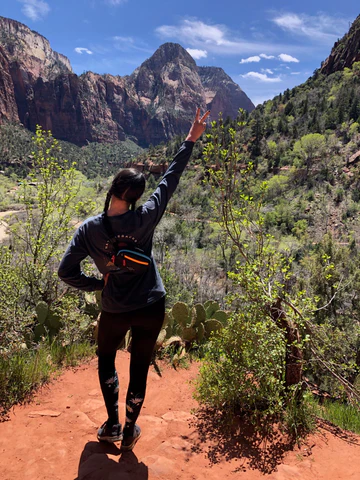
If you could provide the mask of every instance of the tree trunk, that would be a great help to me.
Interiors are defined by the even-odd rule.
[[[270,308],[270,313],[271,317],[280,327],[284,332],[286,343],[285,368],[285,386],[288,388],[293,385],[300,384],[302,381],[303,365],[303,351],[299,348],[300,336],[298,329],[286,318],[286,314],[281,305],[281,299],[278,299]]]

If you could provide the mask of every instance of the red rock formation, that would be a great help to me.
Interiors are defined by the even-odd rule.
[[[4,50],[0,45],[0,123],[5,120],[12,122],[18,122],[19,120],[15,98],[13,84],[11,76],[9,62]]]
[[[232,118],[236,118],[239,108],[241,108],[250,112],[255,108],[254,104],[251,101],[238,85],[225,73],[223,69],[216,67],[199,67],[198,70],[201,81],[205,91],[207,109],[211,110],[211,117],[217,119],[221,111],[224,119],[228,116]]]
[[[100,75],[89,72],[80,76],[73,74],[67,58],[51,50],[49,43],[45,38],[18,22],[0,17],[0,41],[6,51],[5,57],[0,60],[0,78],[6,86],[0,94],[2,118],[10,120],[18,120],[14,112],[18,111],[18,117],[24,126],[34,131],[37,124],[51,131],[56,138],[84,146],[87,142],[113,142],[130,136],[136,139],[141,146],[155,145],[187,131],[190,125],[197,106],[204,110],[210,107],[214,109],[213,119],[220,110],[224,116],[236,116],[239,107],[251,110],[255,107],[238,86],[220,69],[198,69],[194,60],[180,45],[169,43],[163,45],[131,75],[127,77]],[[198,72],[203,72],[204,84]]]
[[[340,40],[335,43],[330,55],[323,63],[320,70],[321,73],[328,75],[337,71],[342,70],[346,67],[351,68],[354,62],[360,61],[360,14],[352,24],[348,33]]]
[[[36,32],[31,30],[25,25],[17,21],[6,18],[0,16],[0,42],[6,51],[9,58],[17,59],[24,71],[34,79],[41,77],[45,79],[53,78],[62,73],[72,73],[70,62],[65,56],[56,52],[51,49],[49,42],[46,38]]]

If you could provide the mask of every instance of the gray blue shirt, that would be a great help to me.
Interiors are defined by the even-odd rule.
[[[75,233],[61,261],[58,272],[60,278],[69,285],[85,291],[91,291],[102,290],[102,307],[104,311],[116,313],[129,311],[144,307],[153,303],[163,297],[166,293],[154,259],[152,255],[152,247],[154,231],[164,213],[169,200],[177,187],[180,177],[190,158],[194,143],[189,141],[184,141],[155,191],[145,203],[133,211],[129,211],[121,215],[108,217],[115,236],[119,241],[128,241],[143,250],[145,254],[153,258],[149,269],[143,275],[134,275],[130,272],[120,270],[112,263],[111,258],[114,253],[113,244],[106,231],[103,221],[103,214],[96,215],[84,221]],[[88,256],[91,257],[99,271],[103,275],[110,273],[106,287],[103,279],[85,275],[79,263]]]

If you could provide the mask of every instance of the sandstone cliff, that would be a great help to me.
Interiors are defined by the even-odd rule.
[[[56,52],[51,49],[49,42],[46,38],[34,31],[30,30],[27,26],[16,21],[6,18],[0,16],[0,42],[4,48],[10,60],[16,62],[25,70],[27,74],[35,78],[41,77],[46,80],[55,77],[61,73],[66,72],[72,72],[70,61],[63,55]]]
[[[9,61],[4,50],[0,44],[0,122],[6,120],[12,122],[18,122],[19,120],[13,85],[10,69]]]
[[[352,24],[348,32],[342,39],[335,43],[330,55],[323,63],[320,70],[321,73],[328,75],[337,71],[342,70],[346,67],[350,68],[354,62],[360,61],[360,14]]]
[[[221,111],[224,116],[235,117],[240,107],[250,111],[255,107],[238,85],[233,82],[220,68],[199,68],[187,51],[178,44],[166,43],[129,76],[99,75],[91,72],[78,76],[73,73],[67,58],[53,51],[45,38],[18,22],[0,17],[0,44],[4,47],[0,52],[0,120],[20,121],[27,128],[34,131],[37,124],[51,131],[56,138],[83,145],[89,142],[111,142],[131,137],[142,146],[155,145],[187,131],[197,105],[203,110],[211,107],[213,119]]]
[[[238,111],[240,107],[250,112],[254,109],[254,105],[251,101],[238,85],[225,73],[223,69],[216,67],[199,67],[198,70],[199,74],[205,93],[206,103],[207,107],[211,112],[212,118],[218,118],[220,111],[225,119],[227,115],[232,118],[236,118]]]

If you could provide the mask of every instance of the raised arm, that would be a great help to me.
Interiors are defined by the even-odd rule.
[[[176,155],[158,186],[147,202],[142,207],[142,212],[153,227],[157,225],[165,211],[167,205],[179,182],[179,180],[190,158],[194,144],[200,137],[206,128],[206,120],[210,113],[209,110],[200,118],[200,110],[198,107],[194,121],[185,140],[181,145]]]

